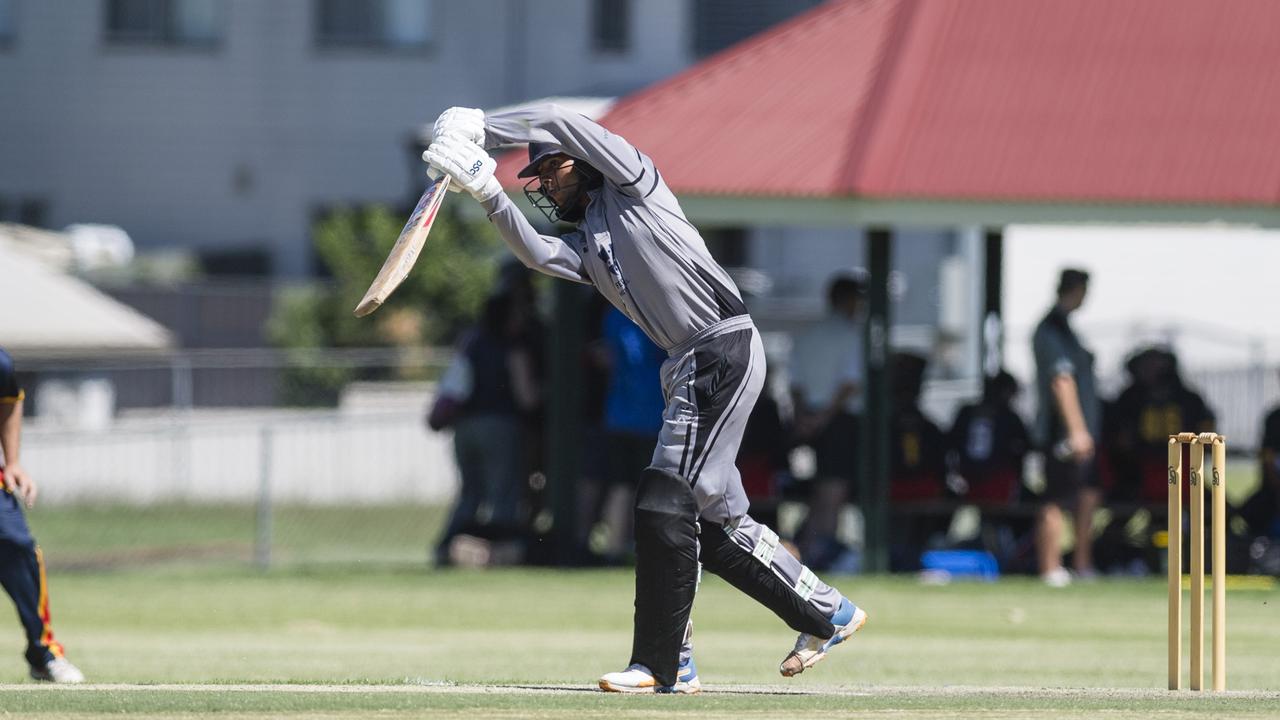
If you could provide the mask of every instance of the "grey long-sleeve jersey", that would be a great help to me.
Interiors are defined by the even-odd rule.
[[[590,193],[590,204],[576,230],[559,237],[540,235],[506,195],[501,193],[485,203],[489,216],[517,257],[527,266],[552,276],[593,285],[661,347],[670,353],[704,337],[715,336],[720,322],[748,314],[736,285],[709,253],[701,236],[686,218],[679,204],[650,159],[622,138],[585,117],[551,104],[486,116],[486,148],[512,143],[549,142],[559,145],[567,155],[586,162],[604,174],[603,187]]]

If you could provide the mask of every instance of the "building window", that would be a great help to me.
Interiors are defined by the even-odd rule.
[[[29,198],[19,201],[16,220],[20,224],[41,228],[47,227],[48,215],[48,205],[45,200],[34,198]]]
[[[696,57],[703,57],[722,50],[789,18],[816,6],[822,0],[693,0],[693,49]]]
[[[432,38],[432,0],[316,0],[316,43],[323,47],[357,47],[413,50],[428,47]]]
[[[17,0],[0,0],[0,48],[10,45],[14,42],[16,35],[16,6]]]
[[[105,17],[107,41],[113,44],[132,45],[176,45],[211,46],[219,42],[222,29],[223,0],[107,0]]]
[[[37,227],[46,227],[48,222],[48,201],[42,198],[32,197],[13,199],[0,198],[0,223],[10,222]]]
[[[594,49],[598,52],[620,53],[626,51],[629,45],[630,7],[630,0],[593,0],[593,15],[592,22]]]
[[[700,233],[709,251],[715,260],[725,267],[744,267],[748,265],[748,237],[747,230],[742,227],[718,227],[707,229],[701,229]]]

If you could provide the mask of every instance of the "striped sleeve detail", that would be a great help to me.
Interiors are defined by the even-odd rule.
[[[794,588],[797,594],[804,600],[809,600],[814,593],[816,589],[819,579],[808,567],[804,567],[796,583]]]
[[[25,398],[25,390],[19,389],[16,396],[0,397],[0,404],[14,404],[22,402]]]
[[[642,158],[638,149],[635,152],[637,161],[641,167],[640,173],[632,180],[626,183],[620,184],[619,187],[623,189],[637,185],[645,175],[647,171]]]
[[[659,174],[655,167],[655,174],[651,185],[648,191],[644,195],[642,199],[647,198],[655,191],[661,178],[660,174]],[[637,182],[638,182],[640,178],[637,178]]]
[[[779,535],[767,527],[763,527],[762,534],[752,553],[755,558],[767,567],[771,566],[772,561],[777,549],[779,542]]]

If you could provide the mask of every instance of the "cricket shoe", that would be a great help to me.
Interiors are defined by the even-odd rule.
[[[833,647],[849,638],[866,623],[868,616],[865,611],[855,606],[846,598],[842,597],[840,606],[832,618],[835,634],[827,640],[805,633],[800,634],[793,649],[779,666],[780,673],[787,677],[797,675],[820,662]]]
[[[42,666],[31,666],[30,675],[34,680],[64,684],[77,684],[85,682],[84,674],[67,659],[59,657],[54,659]]]
[[[679,665],[677,672],[677,683],[672,686],[658,686],[652,673],[642,664],[632,664],[625,671],[608,673],[600,678],[598,687],[607,692],[630,693],[667,693],[694,694],[702,691],[694,662],[690,659]]]

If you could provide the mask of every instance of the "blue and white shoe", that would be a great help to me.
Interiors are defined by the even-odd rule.
[[[856,632],[866,623],[868,616],[865,611],[855,606],[846,598],[842,597],[840,606],[832,618],[832,622],[835,627],[835,635],[826,639],[803,633],[799,635],[794,648],[780,665],[780,673],[787,677],[797,675],[821,661],[830,649],[852,636]]]
[[[647,667],[639,664],[633,664],[624,671],[609,673],[600,678],[598,687],[607,692],[632,693],[667,693],[694,694],[700,692],[701,686],[694,662],[690,659],[678,667],[676,684],[672,686],[658,686],[654,677]]]

